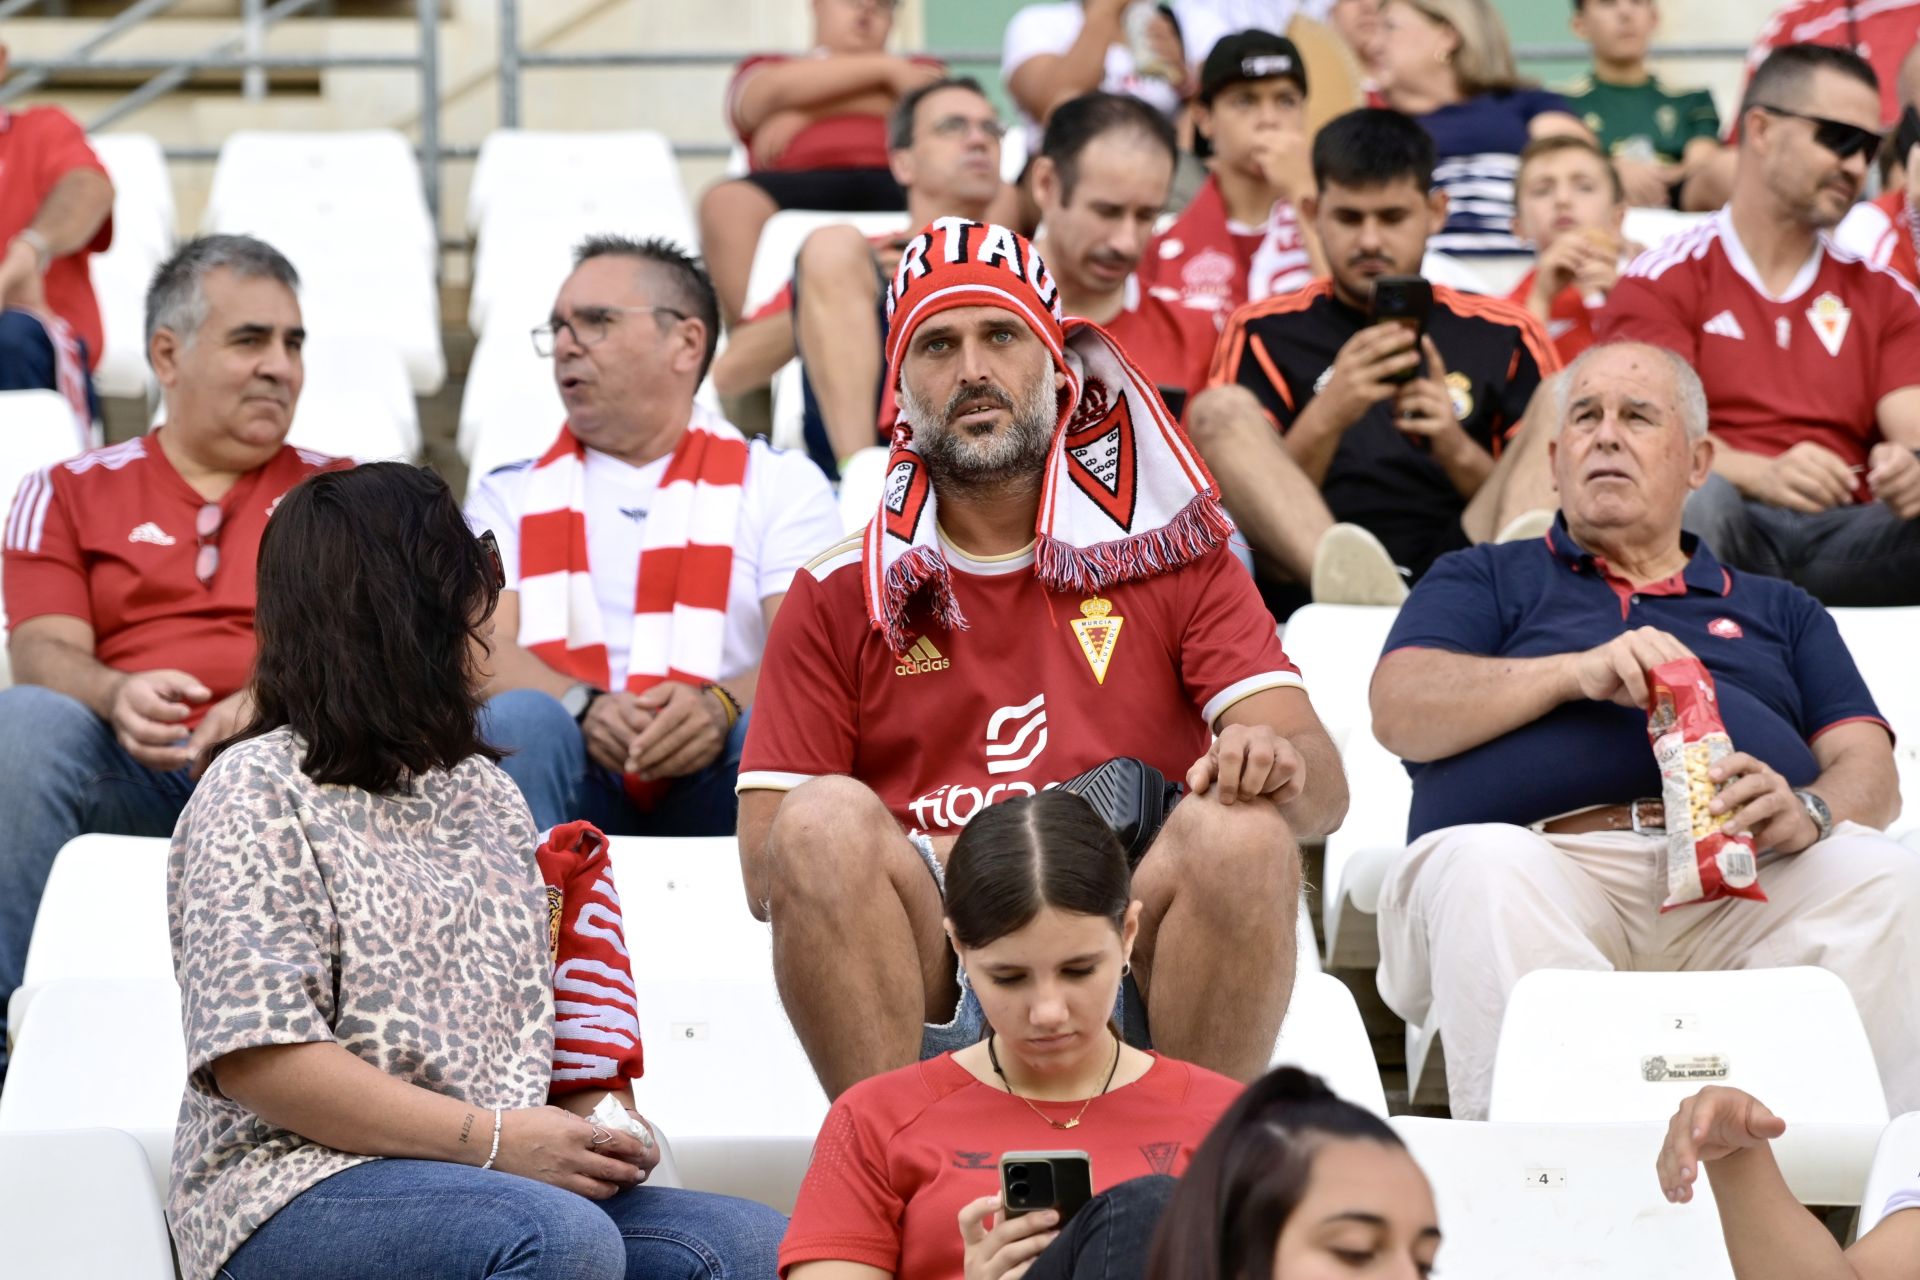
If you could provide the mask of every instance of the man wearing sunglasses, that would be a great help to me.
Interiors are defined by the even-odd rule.
[[[1728,566],[1792,580],[1829,605],[1920,604],[1920,332],[1920,294],[1899,277],[1839,248],[1829,234],[1857,200],[1881,137],[1878,83],[1870,66],[1848,50],[1803,44],[1780,48],[1754,73],[1743,102],[1733,198],[1713,219],[1646,252],[1630,268],[1595,321],[1599,341],[1638,340],[1670,348],[1698,370],[1707,393],[1715,450],[1714,475],[1687,502],[1686,523]]]
[[[58,849],[82,832],[168,835],[192,791],[202,750],[232,734],[249,713],[244,691],[254,660],[255,558],[269,516],[287,490],[314,472],[352,465],[284,444],[303,383],[303,328],[294,267],[271,246],[246,236],[208,236],[188,243],[157,271],[147,299],[148,356],[166,404],[162,427],[27,476],[5,524],[4,586],[14,687],[0,693],[0,1004],[18,982],[41,890]]]

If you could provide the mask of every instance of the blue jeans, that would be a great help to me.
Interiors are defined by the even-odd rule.
[[[626,1280],[773,1280],[786,1218],[758,1202],[675,1188],[636,1186],[602,1202],[516,1175],[439,1161],[382,1159],[345,1170],[309,1188],[254,1231],[218,1272],[222,1280],[373,1280],[390,1276],[416,1280]]]
[[[44,325],[34,315],[18,310],[0,310],[0,391],[36,389],[58,390],[54,344]],[[98,399],[88,379],[88,396],[92,415],[97,422],[100,416]],[[80,341],[85,362],[85,343]]]
[[[6,997],[19,985],[36,912],[52,863],[65,842],[86,832],[147,836],[169,836],[194,787],[185,770],[161,773],[139,764],[116,741],[111,727],[82,702],[44,687],[23,685],[0,691],[0,1019],[4,1019]],[[4,1039],[0,1037],[0,1067],[4,1066]]]
[[[497,694],[484,707],[479,725],[484,739],[508,753],[501,767],[519,786],[540,832],[567,821],[587,819],[609,835],[706,836],[735,834],[737,805],[734,789],[748,721],[744,713],[714,761],[699,771],[673,780],[666,794],[650,812],[641,811],[627,798],[620,775],[589,758],[583,733],[557,699],[541,691],[523,689]]]
[[[1743,571],[1790,580],[1830,607],[1920,605],[1920,520],[1902,520],[1881,502],[1845,506],[1817,513],[1798,513],[1745,497],[1724,477],[1714,475],[1686,501],[1683,527],[1701,538],[1722,563]]]

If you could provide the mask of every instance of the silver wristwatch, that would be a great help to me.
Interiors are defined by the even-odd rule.
[[[571,686],[560,697],[561,705],[577,724],[582,722],[595,699],[602,695],[603,691],[588,683],[582,682]]]
[[[1800,803],[1815,826],[1817,833],[1815,843],[1826,840],[1832,833],[1833,821],[1830,809],[1824,800],[1813,791],[1802,789],[1795,789],[1792,793]]]

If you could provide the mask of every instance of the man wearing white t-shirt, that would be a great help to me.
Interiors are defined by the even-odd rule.
[[[468,503],[468,519],[498,542],[505,578],[485,662],[485,733],[509,753],[502,765],[521,788],[540,828],[583,817],[613,834],[702,835],[731,833],[735,822],[734,779],[767,631],[796,569],[841,535],[838,514],[826,479],[808,459],[747,440],[723,418],[693,403],[719,332],[717,300],[705,271],[670,242],[603,236],[582,243],[547,324],[533,333],[537,349],[551,357],[568,418],[547,453],[488,474]]]
[[[1001,75],[1026,127],[1030,154],[1039,153],[1044,126],[1055,106],[1095,90],[1138,97],[1172,120],[1178,112],[1190,79],[1181,38],[1172,21],[1154,5],[1140,0],[1068,0],[1026,5],[1014,14],[1004,32]]]

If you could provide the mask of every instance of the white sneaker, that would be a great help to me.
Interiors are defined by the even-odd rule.
[[[1382,543],[1370,532],[1357,524],[1341,523],[1330,528],[1318,544],[1311,573],[1311,592],[1315,603],[1386,606],[1399,606],[1410,594],[1401,570],[1395,565]]]
[[[1552,509],[1537,508],[1522,513],[1511,520],[1497,535],[1493,541],[1501,544],[1542,538],[1553,525],[1555,513]]]

